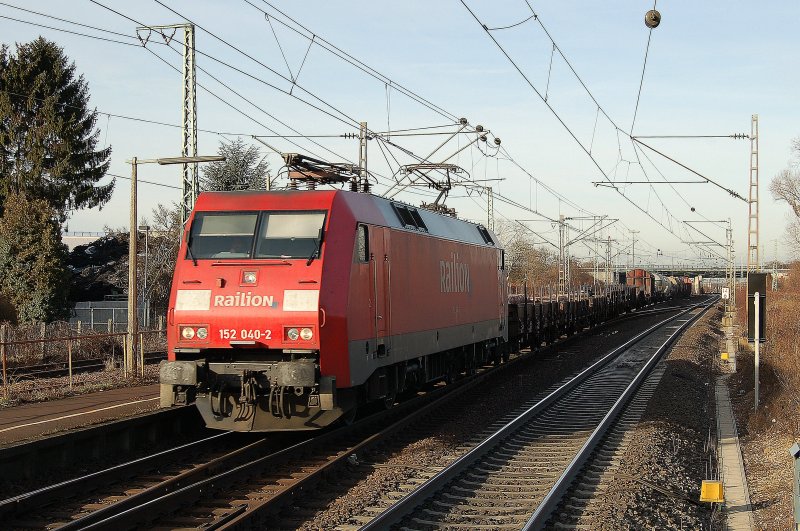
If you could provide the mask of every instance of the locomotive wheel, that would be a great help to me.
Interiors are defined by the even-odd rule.
[[[353,424],[357,415],[358,407],[354,405],[354,406],[343,414],[340,418],[342,422],[345,426],[349,426]]]
[[[391,409],[394,405],[396,400],[397,394],[394,392],[390,393],[388,393],[382,400],[382,402],[384,409]]]

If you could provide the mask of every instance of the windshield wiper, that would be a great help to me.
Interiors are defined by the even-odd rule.
[[[191,232],[191,228],[190,226],[189,233],[189,234],[187,238],[187,251],[189,256],[192,260],[195,267],[197,267],[197,260],[193,253],[191,248],[192,240]]]
[[[318,236],[315,240],[315,245],[314,249],[308,259],[306,265],[310,266],[314,259],[321,251],[321,246],[323,239],[323,235],[324,233],[321,227],[319,230]]]

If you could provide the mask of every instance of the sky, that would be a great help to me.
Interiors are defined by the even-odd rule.
[[[628,264],[633,246],[639,263],[723,263],[726,221],[731,220],[737,261],[746,258],[751,140],[728,138],[728,134],[751,134],[751,116],[757,113],[762,261],[773,260],[777,241],[779,259],[791,256],[783,241],[790,208],[771,199],[769,181],[792,163],[791,142],[800,135],[800,109],[797,102],[800,3],[789,0],[768,2],[678,0],[656,4],[663,19],[652,32],[643,21],[651,2],[536,2],[529,0],[422,2],[288,0],[157,0],[132,3],[115,0],[10,0],[0,3],[0,41],[11,46],[43,36],[58,43],[88,83],[92,106],[98,110],[98,147],[113,147],[108,180],[117,179],[112,199],[101,208],[72,212],[67,225],[70,233],[128,227],[130,158],[148,159],[181,155],[182,33],[176,33],[168,46],[159,32],[136,27],[194,22],[196,29],[198,155],[216,154],[221,141],[239,137],[264,149],[274,173],[280,172],[283,159],[251,137],[256,135],[281,152],[300,152],[328,161],[358,162],[357,122],[366,121],[373,137],[368,143],[368,167],[375,180],[375,194],[397,189],[401,165],[417,162],[412,155],[461,167],[452,179],[473,184],[453,187],[445,202],[462,217],[487,224],[485,185],[493,188],[496,227],[525,226],[531,238],[549,248],[558,243],[558,216],[568,217],[569,239],[589,233],[570,247],[572,255],[584,259],[597,250],[604,257],[608,238],[617,262]],[[156,205],[180,201],[181,167],[140,165],[139,184],[139,218],[146,218]],[[395,198],[415,205],[435,200],[437,191],[417,185],[403,188]],[[467,132],[451,136],[460,117],[468,119]],[[478,125],[489,131],[486,144],[473,132]],[[653,136],[722,136],[718,138],[657,138]]]

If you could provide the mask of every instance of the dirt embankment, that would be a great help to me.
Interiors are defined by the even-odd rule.
[[[735,411],[756,525],[761,529],[772,531],[794,530],[792,501],[793,463],[788,450],[800,437],[800,342],[800,264],[794,264],[789,277],[779,285],[779,291],[767,291],[766,341],[760,349],[759,376],[760,389],[758,410],[754,410],[754,357],[752,347],[740,338],[737,356],[737,373],[730,379],[731,393]],[[737,294],[737,323],[742,334],[746,333],[746,291],[742,289]]]

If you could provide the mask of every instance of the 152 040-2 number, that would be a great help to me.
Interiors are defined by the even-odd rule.
[[[235,329],[219,329],[219,333],[220,339],[229,340],[235,340],[239,339],[244,340],[259,340],[263,339],[267,340],[271,339],[271,330],[267,329],[263,330],[255,329],[243,329],[239,330]]]

